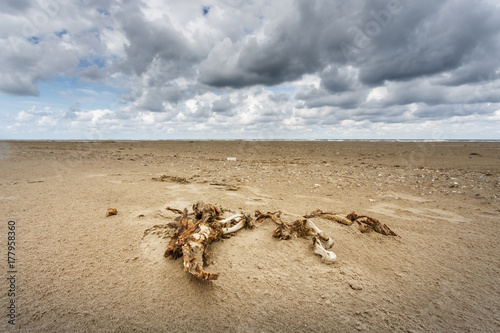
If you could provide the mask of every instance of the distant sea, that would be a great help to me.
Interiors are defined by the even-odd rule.
[[[38,139],[19,139],[13,140],[5,139],[0,141],[16,141],[49,142],[97,142],[101,143],[110,142],[150,142],[173,141],[201,141],[208,142],[212,141],[241,142],[249,141],[254,142],[418,142],[492,142],[500,142],[500,139],[168,139],[148,140],[140,139],[136,140],[114,139],[92,140],[60,140]]]

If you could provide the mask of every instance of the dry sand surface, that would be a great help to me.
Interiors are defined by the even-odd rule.
[[[442,142],[420,143],[382,142],[188,142],[0,142],[0,176],[1,248],[3,276],[7,276],[7,221],[16,221],[15,327],[7,323],[9,282],[3,279],[1,297],[2,319],[0,331],[39,332],[99,331],[108,332],[297,332],[400,331],[404,332],[451,331],[500,332],[500,248],[498,238],[500,219],[500,142]],[[348,226],[315,217],[313,222],[335,240],[336,263],[327,266],[312,251],[311,237],[279,241],[271,236],[275,225],[269,219],[253,230],[241,230],[233,237],[211,245],[208,272],[221,273],[218,280],[201,282],[183,270],[182,260],[162,257],[170,239],[162,227],[177,216],[164,208],[168,206],[183,209],[198,201],[222,205],[229,215],[233,212],[276,211],[299,215],[318,209],[346,214],[353,212],[369,215],[386,224],[401,237],[384,236],[375,232],[361,233],[356,225]],[[106,217],[107,208],[117,208],[118,215]],[[236,161],[226,161],[225,157],[236,157]]]

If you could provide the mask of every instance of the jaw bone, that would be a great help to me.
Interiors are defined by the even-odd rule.
[[[330,264],[335,262],[337,258],[334,252],[330,251],[327,251],[321,242],[320,238],[318,237],[313,237],[314,249],[314,253],[315,253],[321,256],[323,261],[328,264]]]

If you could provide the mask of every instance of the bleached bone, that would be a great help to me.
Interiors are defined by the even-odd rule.
[[[333,246],[334,242],[332,238],[328,238],[328,239],[325,244],[324,247],[325,249],[329,249]]]
[[[324,248],[328,249],[332,246],[334,242],[332,238],[329,238],[324,235],[324,231],[320,230],[313,222],[307,219],[305,224],[304,226],[309,229],[312,229],[322,240],[326,241]]]
[[[308,220],[306,220],[305,227],[309,229],[311,229],[317,234],[321,236],[324,236],[324,232],[317,227],[312,221]]]
[[[229,217],[218,222],[219,223],[222,225],[224,225],[229,222],[233,220],[234,219],[243,217],[243,215],[241,214],[236,214],[234,215],[233,215]]]
[[[321,256],[323,261],[328,264],[335,262],[337,258],[334,252],[326,250],[321,242],[320,238],[318,237],[313,237],[314,245],[314,253],[315,253]]]
[[[222,230],[224,235],[225,234],[233,233],[245,227],[246,220],[242,220],[235,225],[229,228],[223,228]],[[241,218],[242,217],[238,218],[241,219]]]

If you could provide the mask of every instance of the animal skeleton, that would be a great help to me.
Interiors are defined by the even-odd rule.
[[[211,243],[227,237],[243,228],[254,228],[253,220],[249,215],[241,214],[236,214],[224,219],[222,218],[223,210],[220,206],[199,202],[193,205],[193,213],[189,214],[187,209],[180,210],[169,207],[165,208],[181,216],[175,222],[168,223],[168,226],[176,228],[164,256],[176,259],[183,256],[184,270],[202,280],[216,280],[220,274],[207,272],[203,269],[206,262],[206,251]],[[357,222],[362,232],[373,230],[382,234],[397,236],[386,225],[368,216],[359,216],[353,212],[346,217],[333,213],[325,212],[318,209],[309,214],[292,222],[285,222],[281,220],[282,211],[263,213],[259,211],[255,211],[256,222],[261,223],[268,218],[276,223],[277,227],[273,232],[273,237],[285,240],[295,237],[303,237],[312,236],[314,254],[320,255],[325,263],[330,264],[336,261],[337,257],[334,252],[329,250],[334,244],[333,239],[326,236],[309,218],[318,217],[338,222],[347,225]]]

